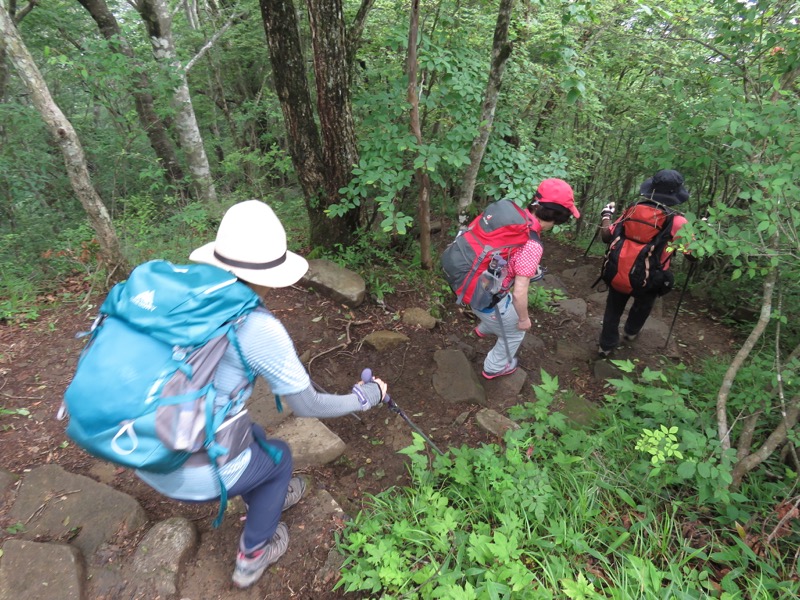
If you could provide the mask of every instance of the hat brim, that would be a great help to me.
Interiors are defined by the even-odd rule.
[[[687,201],[689,198],[689,193],[683,184],[674,194],[668,194],[657,192],[654,187],[653,177],[650,177],[641,184],[640,189],[640,195],[649,197],[657,200],[667,198],[673,199],[673,204],[680,204]]]
[[[548,201],[543,201],[541,200],[537,203],[540,205],[547,208],[551,208],[557,207],[569,211],[571,215],[575,218],[580,218],[580,213],[574,203],[567,205],[560,202]]]
[[[249,269],[228,265],[220,261],[214,256],[215,242],[211,242],[191,252],[189,259],[193,261],[216,266],[234,274],[238,278],[256,285],[274,288],[288,287],[298,282],[308,270],[309,266],[306,259],[290,251],[286,252],[286,260],[279,265],[266,269]]]

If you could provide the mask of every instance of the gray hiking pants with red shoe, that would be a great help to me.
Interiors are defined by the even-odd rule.
[[[516,354],[525,336],[526,332],[518,329],[519,318],[511,300],[511,294],[507,294],[497,305],[500,315],[500,322],[497,316],[498,311],[494,308],[483,311],[472,310],[480,321],[477,329],[484,334],[489,334],[497,336],[497,341],[484,360],[484,371],[488,373],[497,373],[505,369]]]

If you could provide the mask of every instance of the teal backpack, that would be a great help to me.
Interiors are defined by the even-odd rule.
[[[256,377],[242,357],[235,333],[236,326],[262,303],[256,293],[225,270],[205,264],[176,265],[160,259],[137,266],[125,282],[117,284],[108,295],[90,332],[88,343],[81,354],[75,374],[65,393],[64,404],[70,418],[66,433],[79,446],[90,454],[126,467],[161,473],[171,472],[181,466],[195,453],[205,451],[214,469],[229,450],[216,440],[217,431],[231,410],[240,406],[243,393]],[[217,365],[231,343],[238,351],[248,377],[229,398],[218,398],[213,381]],[[228,494],[217,471],[221,492],[220,523]]]

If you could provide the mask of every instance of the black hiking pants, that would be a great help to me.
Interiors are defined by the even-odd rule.
[[[606,351],[615,349],[619,343],[619,324],[628,301],[632,296],[609,288],[600,339],[600,349]],[[624,332],[629,336],[637,335],[644,325],[658,297],[657,294],[649,294],[635,297],[624,326]]]

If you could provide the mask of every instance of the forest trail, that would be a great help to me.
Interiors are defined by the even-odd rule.
[[[195,529],[196,538],[176,564],[176,590],[161,589],[157,597],[186,599],[341,598],[342,591],[331,591],[341,557],[333,550],[335,533],[361,508],[364,496],[407,481],[405,457],[396,452],[411,442],[411,429],[400,417],[381,408],[357,415],[328,420],[324,423],[347,447],[338,460],[327,464],[308,464],[300,470],[311,482],[306,499],[285,514],[291,537],[288,553],[250,590],[235,590],[230,583],[242,509],[235,501],[221,528],[210,528],[217,509],[216,503],[193,505],[166,500],[139,482],[131,473],[93,459],[72,445],[64,434],[64,424],[53,419],[76,362],[80,344],[73,335],[88,328],[95,309],[63,306],[26,327],[7,324],[0,326],[2,397],[0,448],[6,472],[0,477],[3,558],[0,567],[8,575],[21,560],[46,563],[26,571],[44,577],[59,574],[56,564],[76,564],[65,571],[73,577],[81,562],[68,552],[56,560],[47,552],[32,560],[31,547],[20,548],[24,540],[34,540],[61,553],[70,535],[43,534],[11,510],[21,487],[16,483],[43,468],[59,468],[134,499],[143,510],[143,525],[110,541],[87,564],[89,598],[154,598],[152,587],[144,586],[142,572],[135,569],[137,555],[152,529],[178,516]],[[353,310],[307,290],[295,287],[276,291],[268,303],[294,338],[298,353],[311,358],[311,377],[329,391],[349,390],[365,365],[389,382],[392,397],[440,448],[493,442],[496,438],[479,424],[476,417],[482,406],[443,400],[432,384],[437,371],[436,353],[446,348],[464,351],[468,367],[478,381],[483,358],[494,340],[475,338],[471,316],[453,305],[433,329],[406,325],[400,316],[411,308],[428,308],[420,296],[399,287],[382,305],[369,302]],[[559,291],[546,310],[533,311],[534,326],[520,351],[520,374],[485,384],[486,405],[501,414],[511,405],[532,399],[531,385],[540,382],[540,370],[559,377],[561,388],[571,388],[587,407],[603,400],[605,378],[614,374],[612,362],[597,359],[597,342],[605,295],[590,288],[599,270],[599,257],[582,257],[579,250],[546,238],[544,264],[550,269],[541,287]],[[734,336],[713,313],[687,294],[666,349],[664,344],[680,292],[674,292],[660,301],[645,330],[634,343],[622,345],[612,358],[635,360],[654,369],[677,360],[689,364],[734,351]],[[408,342],[379,352],[362,341],[374,331],[402,332]],[[89,514],[99,515],[111,505],[104,495],[96,493],[99,505],[87,504]],[[57,523],[69,532],[75,517],[63,516]],[[67,506],[70,493],[55,504]]]

